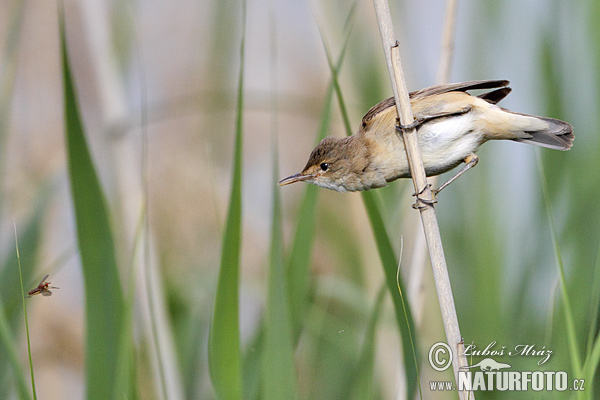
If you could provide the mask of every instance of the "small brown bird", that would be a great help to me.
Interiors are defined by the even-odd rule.
[[[436,193],[478,162],[478,158],[475,153],[482,144],[489,140],[512,140],[564,151],[571,148],[574,137],[571,125],[560,120],[512,112],[495,105],[511,91],[506,80],[486,80],[434,86],[410,93],[410,97],[424,166],[427,176],[434,176],[449,171],[465,161],[465,166],[451,179],[439,188]],[[312,152],[303,171],[279,181],[280,186],[302,181],[341,192],[366,190],[382,187],[399,178],[409,178],[410,174],[404,144],[398,133],[397,115],[394,98],[389,98],[372,107],[363,118],[357,134],[343,138],[328,137],[322,140]],[[496,89],[477,96],[469,95],[467,91],[477,89]]]
[[[44,296],[52,296],[52,292],[48,289],[58,289],[58,287],[55,287],[49,286],[51,282],[45,282],[47,278],[48,280],[49,275],[47,273],[42,279],[37,287],[28,292],[28,296],[29,298],[33,296],[38,294],[42,294]]]

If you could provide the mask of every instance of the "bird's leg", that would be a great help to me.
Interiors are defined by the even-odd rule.
[[[397,118],[397,129],[402,130],[407,130],[417,128],[421,125],[432,120],[445,117],[456,116],[465,114],[472,110],[471,106],[468,106],[456,111],[443,112],[435,114],[422,116],[417,117],[411,124],[406,125],[402,125]]]
[[[467,171],[473,167],[478,163],[479,159],[475,154],[469,154],[464,160],[465,164],[461,170],[455,175],[437,189],[433,191],[433,194],[436,195],[443,189],[462,175]]]
[[[431,183],[427,183],[418,193],[413,193],[413,196],[417,197],[415,203],[411,206],[415,209],[421,209],[434,204],[438,202],[437,201],[434,196],[434,194],[432,191],[432,198],[430,199],[425,199],[421,197],[420,196],[424,193],[427,188],[431,187]]]

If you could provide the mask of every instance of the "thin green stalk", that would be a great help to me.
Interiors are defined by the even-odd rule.
[[[588,388],[591,393],[595,393],[594,388],[594,377],[597,371],[600,361],[600,333],[597,333],[598,323],[598,314],[600,307],[600,274],[598,270],[600,267],[600,246],[599,246],[596,264],[596,268],[594,268],[594,275],[592,287],[592,291],[590,303],[591,321],[589,325],[587,344],[586,348],[587,354],[583,367],[584,372],[585,374],[586,382],[590,382],[591,386]]]
[[[561,297],[563,304],[565,324],[568,344],[570,349],[569,353],[574,374],[577,378],[583,376],[581,360],[577,343],[577,338],[570,300],[567,289],[566,281],[560,247],[558,243],[557,234],[551,207],[548,189],[543,166],[539,150],[536,147],[536,158],[544,202],[550,227],[552,242],[555,254],[556,264],[559,275],[559,282],[561,290]]]
[[[406,302],[404,298],[403,292],[403,288],[401,284],[401,278],[400,274],[401,270],[401,262],[403,251],[403,239],[401,236],[401,243],[398,267],[397,269],[396,280],[398,292],[401,299],[402,307],[403,308],[406,326],[411,326],[411,321],[409,321],[408,316],[409,315],[406,308]],[[408,329],[408,333],[410,341],[411,347],[413,349],[412,353],[416,372],[418,391],[419,389],[419,395],[421,399],[423,398],[422,389],[420,384],[419,371],[419,366],[416,354],[416,346],[411,329]]]
[[[545,336],[544,337],[544,343],[550,343],[552,338],[552,332],[554,317],[555,305],[556,293],[558,286],[559,279],[560,278],[556,277],[553,282],[550,290],[548,299],[549,303],[548,315],[547,319]]]
[[[598,325],[598,312],[600,309],[600,244],[597,251],[595,267],[593,270],[593,277],[592,292],[590,298],[590,302],[591,320],[589,326],[587,344],[586,348],[587,348],[589,352],[592,347],[596,336],[596,332]]]
[[[264,327],[265,337],[265,344],[263,352],[262,375],[262,392],[265,399],[296,399],[298,395],[295,375],[294,354],[294,338],[289,299],[290,295],[283,258],[283,240],[280,191],[277,186],[273,184],[272,193],[272,216],[270,262],[268,274],[268,285]],[[273,161],[272,170],[274,183],[278,180],[279,173],[278,164],[278,143],[277,136],[278,114],[277,92],[276,31],[276,22],[271,16],[271,96],[272,100],[271,109],[271,136]]]
[[[586,383],[589,382],[591,387],[586,388],[589,393],[595,393],[594,388],[594,384],[599,384],[594,381],[594,377],[597,371],[600,361],[600,332],[596,337],[594,344],[590,351],[588,356],[584,364],[583,369],[585,371],[585,375],[582,376],[586,378]]]
[[[353,400],[373,398],[373,382],[375,353],[376,335],[376,330],[382,311],[387,292],[387,286],[383,284],[377,293],[375,301],[366,327],[360,356],[357,364],[356,373],[357,379],[352,387],[351,398]]]
[[[341,88],[339,84],[338,75],[341,65],[336,66],[333,60],[331,52],[324,33],[324,29],[320,25],[317,20],[318,25],[322,42],[332,78],[332,84],[335,91],[336,92],[345,129],[348,135],[352,135],[352,129],[350,121]],[[352,31],[351,30],[353,19],[351,18],[354,14],[351,14],[348,19],[348,32]],[[341,52],[340,61],[341,61],[346,51],[346,46],[349,42],[346,41]],[[353,6],[352,10],[354,10]]]
[[[16,253],[19,272],[20,283],[21,289],[23,308],[25,323],[28,351],[29,364],[30,370],[33,399],[37,400],[37,398],[35,382],[31,349],[30,337],[28,324],[27,309],[25,298],[25,292],[23,283],[22,270],[20,260],[17,231],[16,228],[16,223],[13,221],[15,239]]]
[[[12,335],[12,332],[9,326],[4,304],[0,299],[0,341],[2,343],[8,354],[8,360],[12,368],[13,374],[17,381],[17,389],[19,393],[19,397],[23,400],[31,399],[23,371],[21,367],[17,350],[17,345]],[[23,292],[21,291],[22,295],[24,296]],[[27,337],[29,341],[29,336],[27,336]]]
[[[16,342],[20,334],[19,323],[23,322],[22,299],[23,293],[18,282],[19,267],[17,258],[8,257],[0,268],[0,360],[4,361],[0,366],[0,399],[8,398],[13,388],[13,381],[16,386],[18,397],[22,399],[31,399],[30,379],[21,364],[19,352],[19,346]],[[19,233],[19,255],[25,288],[27,288],[35,264],[36,254],[39,247],[41,223],[44,207],[36,205],[33,216],[25,223],[23,231]],[[47,199],[47,197],[40,195],[37,199]],[[55,261],[50,264],[55,266]]]
[[[141,181],[143,201],[140,217],[140,229],[136,235],[136,241],[139,239],[142,246],[142,263],[144,271],[147,299],[148,304],[154,352],[157,362],[158,372],[163,399],[169,399],[172,392],[168,387],[166,367],[166,361],[161,346],[160,322],[159,315],[160,311],[156,302],[160,300],[155,297],[157,293],[162,293],[162,290],[153,289],[153,275],[158,274],[157,270],[151,268],[150,245],[150,224],[148,216],[149,202],[148,157],[149,150],[148,147],[147,120],[148,122],[147,91],[147,87],[142,60],[140,46],[136,43],[135,47],[137,54],[140,90],[141,130],[141,163],[140,167],[141,171]]]

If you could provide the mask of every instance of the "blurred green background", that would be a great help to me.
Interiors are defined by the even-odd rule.
[[[234,388],[222,398],[377,399],[418,398],[411,349],[401,348],[408,338],[386,290],[382,259],[390,265],[401,256],[405,300],[410,309],[422,398],[456,398],[456,393],[431,392],[429,381],[453,380],[451,372],[435,372],[426,360],[430,346],[445,339],[430,268],[419,244],[422,235],[409,181],[398,181],[362,199],[360,194],[341,194],[300,184],[277,189],[276,180],[300,171],[320,135],[345,135],[345,112],[354,131],[366,110],[391,93],[372,2],[249,1],[217,0],[165,2],[63,1],[68,61],[61,61],[59,6],[55,3],[3,0],[0,4],[0,311],[0,361],[0,398],[30,398],[31,389],[12,220],[16,220],[26,292],[47,273],[57,289],[52,297],[26,299],[37,393],[43,399],[89,398],[216,399],[215,387]],[[570,379],[586,379],[585,392],[476,393],[477,398],[594,398],[600,347],[596,347],[600,306],[600,206],[600,143],[599,139],[600,5],[597,1],[468,1],[458,3],[451,81],[508,78],[514,91],[500,104],[512,110],[564,119],[574,126],[576,141],[568,153],[539,149],[542,171],[538,171],[535,148],[517,143],[489,143],[481,148],[479,165],[442,193],[436,207],[463,338],[481,349],[496,341],[495,350],[527,344],[553,351],[549,361],[538,367],[539,357],[496,357],[517,370],[567,371]],[[409,91],[434,84],[440,54],[444,1],[390,2]],[[344,107],[332,89],[328,52],[337,71]],[[384,225],[372,225],[364,205],[378,208]],[[69,67],[74,81],[73,93],[63,83]],[[562,292],[557,263],[563,266],[567,292]],[[83,125],[64,119],[66,115],[79,115]],[[540,176],[547,180],[547,207]],[[573,320],[565,316],[565,299]],[[84,136],[88,143],[73,144]]]

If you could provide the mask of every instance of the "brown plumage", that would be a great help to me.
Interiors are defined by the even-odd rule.
[[[446,172],[463,162],[469,162],[458,175],[475,165],[478,159],[475,153],[482,144],[489,140],[511,140],[559,150],[567,150],[571,148],[574,137],[571,125],[560,120],[512,112],[495,105],[511,92],[506,80],[475,81],[435,86],[410,93],[411,105],[417,124],[418,137],[424,166],[428,177]],[[315,148],[302,172],[284,179],[278,183],[284,185],[300,181],[304,181],[338,191],[355,191],[381,187],[396,179],[410,177],[403,141],[397,133],[397,116],[394,99],[390,98],[379,103],[370,109],[364,117],[357,133],[345,138],[326,137]],[[477,89],[496,89],[477,96],[469,95],[467,91]]]

